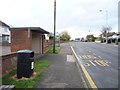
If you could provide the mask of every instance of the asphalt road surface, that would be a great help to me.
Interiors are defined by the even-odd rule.
[[[81,61],[83,65],[86,69],[89,74],[98,88],[118,88],[118,71],[120,68],[118,66],[118,46],[109,45],[98,43],[81,42],[73,42],[75,43],[71,43],[71,44],[73,47],[77,55]]]

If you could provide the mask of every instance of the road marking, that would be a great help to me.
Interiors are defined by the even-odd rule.
[[[88,58],[92,58],[91,55],[87,55]]]
[[[97,57],[94,56],[95,60]]]
[[[107,63],[111,63],[112,62],[108,62],[107,60],[104,61]]]
[[[102,59],[101,55],[100,57],[99,55],[98,57]]]
[[[96,62],[98,65],[103,66],[105,65],[103,65],[96,60],[93,61]]]
[[[90,66],[90,64],[88,63],[84,64],[87,66]]]
[[[109,66],[107,63],[101,60],[102,61],[98,61],[101,63],[105,66]]]
[[[97,90],[97,87],[89,74],[86,69],[82,64],[80,60],[74,50],[72,46],[71,47],[71,48],[75,56],[78,61],[80,66],[82,69],[82,70],[84,73],[91,87],[91,88],[95,89],[96,87],[96,90]]]
[[[83,58],[81,56],[78,57]]]
[[[96,66],[96,64],[94,64],[91,60],[87,60],[94,66]]]
[[[111,63],[105,60],[86,60],[84,61],[86,66],[91,66],[91,65],[95,66],[99,65],[98,66],[106,67],[104,66],[109,66],[108,62],[109,63]],[[88,65],[89,63],[90,65]],[[87,62],[87,65],[86,64]]]
[[[87,56],[85,55],[81,56],[86,59],[87,59]]]
[[[103,59],[99,56],[89,55],[83,55],[78,57],[86,59],[93,59],[99,58]]]

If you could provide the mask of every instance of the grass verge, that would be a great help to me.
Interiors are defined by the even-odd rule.
[[[71,41],[63,41],[63,43],[69,43]]]
[[[59,54],[59,53],[61,49],[61,47],[55,47],[55,53],[53,53],[53,47],[49,49],[46,53],[47,54]]]
[[[10,73],[2,78],[2,84],[5,85],[15,85],[17,89],[18,88],[35,88],[43,76],[48,67],[50,66],[51,62],[46,60],[42,61],[40,61],[36,60],[34,66],[34,72],[39,72],[39,73],[36,77],[32,79],[22,80],[17,81],[12,78],[12,75],[13,77],[16,73],[16,70],[11,71]]]

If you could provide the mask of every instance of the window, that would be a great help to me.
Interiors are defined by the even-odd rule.
[[[9,42],[9,36],[2,36],[2,42]]]
[[[3,27],[3,31],[7,33],[9,31],[8,27]]]

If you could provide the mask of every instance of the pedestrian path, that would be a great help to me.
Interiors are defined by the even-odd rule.
[[[84,88],[82,80],[80,76],[80,74],[76,66],[75,60],[72,60],[74,58],[71,54],[70,56],[71,52],[68,52],[67,54],[67,51],[71,51],[69,49],[71,48],[63,46],[61,47],[63,47],[60,53],[61,54],[47,54],[41,57],[40,60],[49,60],[53,63],[51,65],[38,85],[37,88]],[[68,60],[68,59],[72,59],[70,60],[72,61]],[[65,52],[66,50],[66,53]]]

